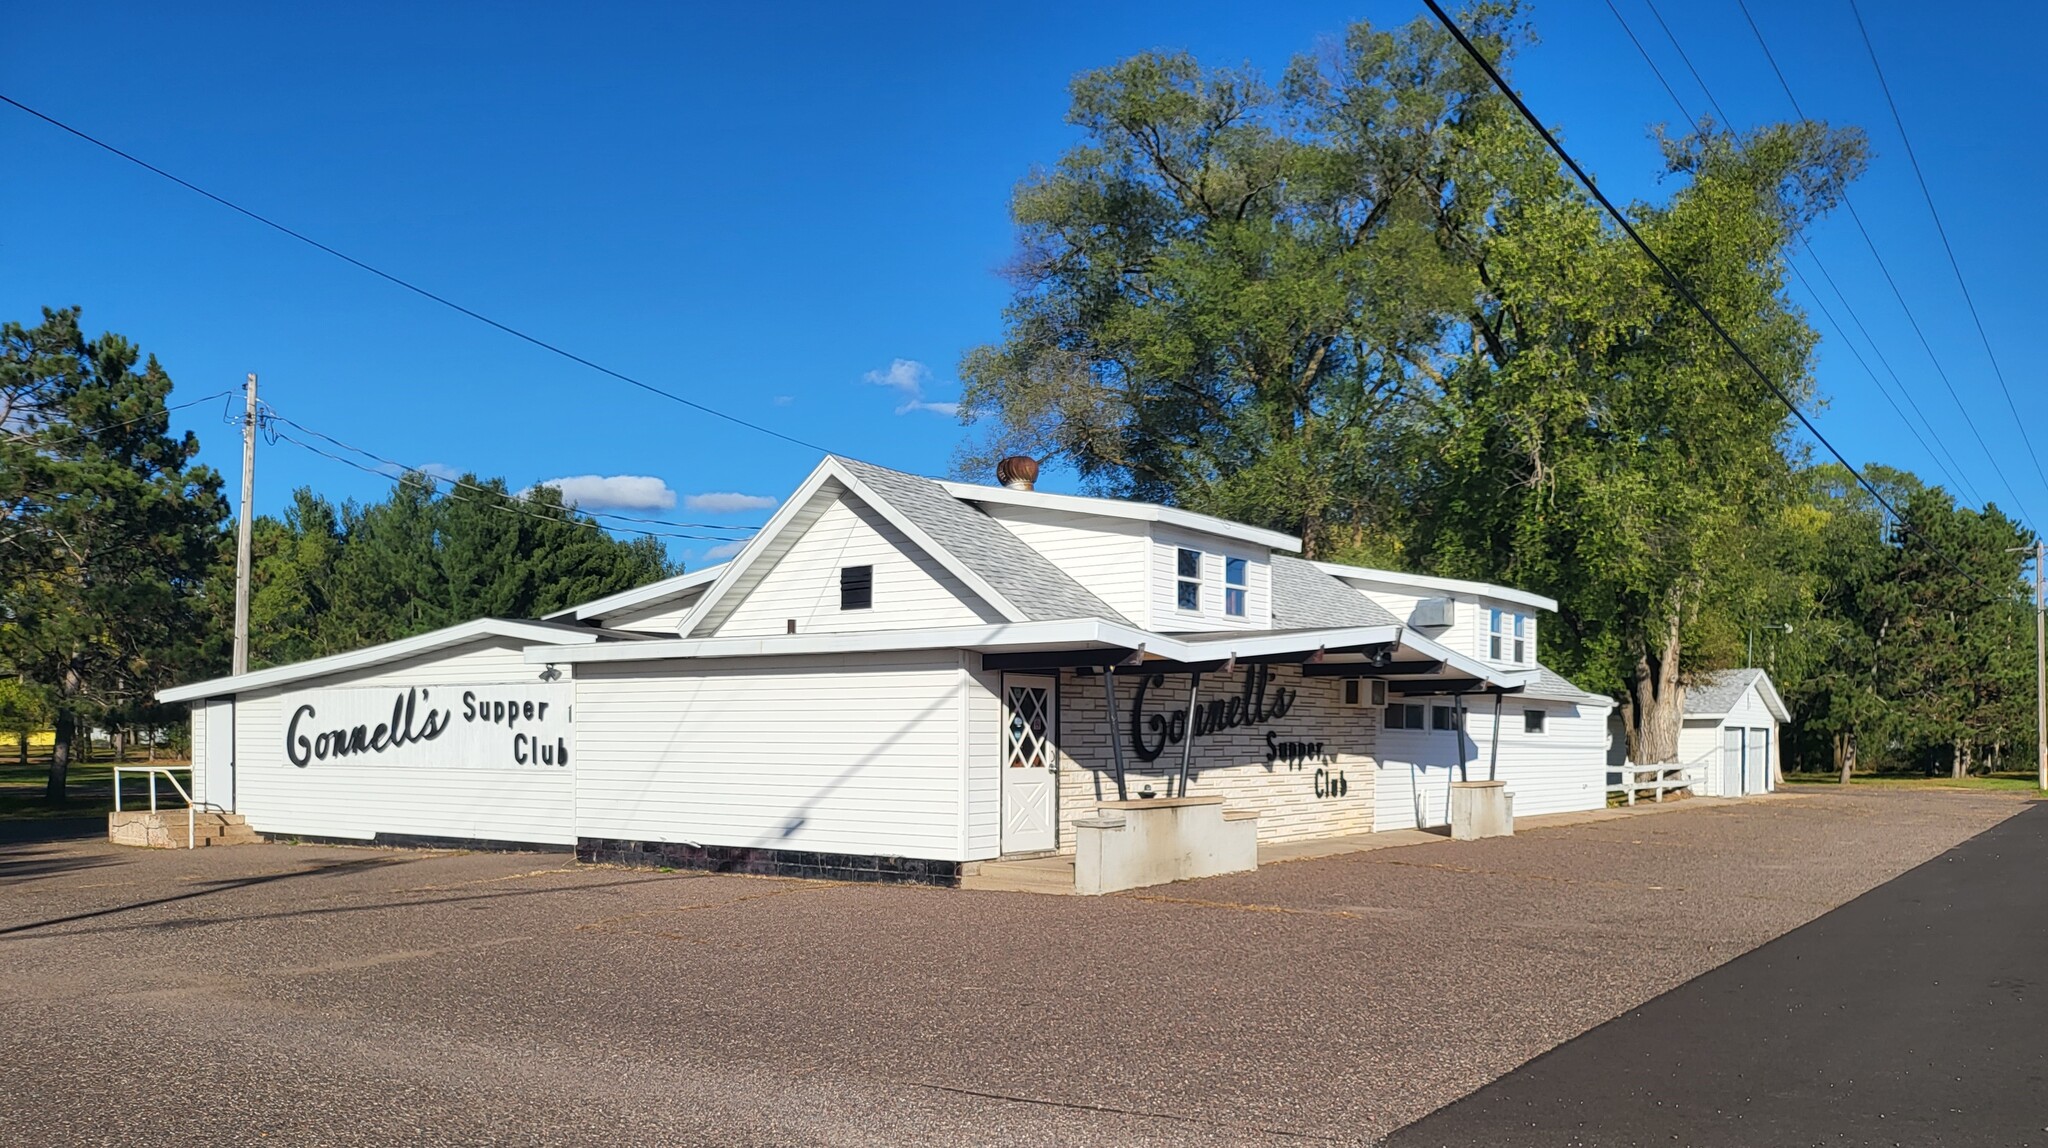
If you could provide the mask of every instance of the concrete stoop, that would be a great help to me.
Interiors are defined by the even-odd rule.
[[[108,836],[111,843],[139,847],[162,848],[185,848],[188,841],[187,810],[178,809],[110,811]],[[190,840],[194,848],[262,842],[262,836],[247,825],[240,814],[198,810],[191,815]]]

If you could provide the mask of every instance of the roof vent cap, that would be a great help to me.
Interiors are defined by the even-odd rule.
[[[1001,485],[1012,490],[1029,491],[1034,489],[1040,468],[1037,460],[1027,456],[1010,456],[1000,460],[996,467],[997,478]]]

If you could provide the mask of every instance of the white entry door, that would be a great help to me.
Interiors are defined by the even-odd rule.
[[[203,771],[197,796],[208,805],[223,810],[233,810],[235,806],[234,783],[235,706],[233,700],[214,700],[206,702],[204,728],[204,745],[199,747],[199,769]]]
[[[1007,854],[1051,850],[1057,847],[1056,812],[1056,746],[1055,681],[1049,677],[1005,675],[1002,752],[1002,851]]]
[[[1743,728],[1727,725],[1724,729],[1724,744],[1721,776],[1718,791],[1719,796],[1740,796],[1744,793],[1743,783],[1745,746]]]

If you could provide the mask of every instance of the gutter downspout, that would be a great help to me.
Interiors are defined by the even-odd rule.
[[[1488,781],[1497,780],[1498,751],[1501,732],[1501,717],[1504,694],[1496,688],[1494,695],[1496,699],[1490,755]]]
[[[1183,759],[1181,765],[1177,795],[1184,798],[1186,794],[1192,749],[1195,738],[1194,723],[1196,719],[1196,713],[1201,672],[1197,671],[1191,675],[1191,683],[1188,710],[1187,726],[1183,746]]]
[[[1117,706],[1114,685],[1116,667],[1112,665],[1103,667],[1103,678],[1114,764],[1115,781],[1118,801],[1128,801],[1125,773],[1125,764],[1120,733],[1116,727]]]

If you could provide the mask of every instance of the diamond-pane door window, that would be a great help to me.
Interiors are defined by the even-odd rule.
[[[1048,763],[1047,725],[1048,691],[1041,687],[1011,687],[1009,691],[1011,718],[1008,728],[1008,766],[1012,768],[1046,768]]]

